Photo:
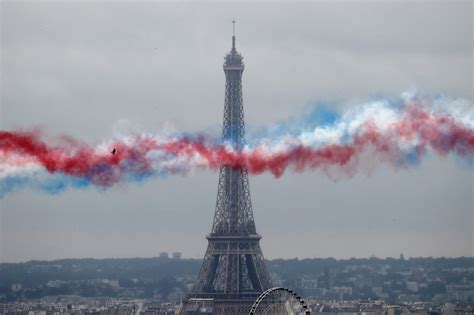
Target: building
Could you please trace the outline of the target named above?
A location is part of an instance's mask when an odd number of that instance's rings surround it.
[[[261,292],[271,287],[270,277],[267,270],[259,243],[261,236],[257,234],[254,220],[249,187],[248,173],[245,165],[221,165],[219,175],[217,199],[214,220],[211,233],[207,236],[208,246],[201,268],[191,292],[183,303],[182,314],[248,314],[254,301]],[[224,116],[222,138],[225,143],[233,146],[234,150],[238,151],[242,150],[245,140],[245,127],[242,94],[242,74],[244,69],[243,58],[236,50],[234,33],[232,37],[232,49],[225,57],[223,68],[226,78]]]

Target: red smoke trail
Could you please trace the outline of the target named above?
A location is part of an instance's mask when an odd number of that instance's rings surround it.
[[[131,177],[135,178],[154,173],[183,173],[194,167],[217,169],[222,165],[228,165],[232,167],[246,167],[251,174],[260,174],[268,172],[277,177],[281,176],[288,170],[299,172],[317,169],[326,170],[332,166],[350,175],[357,173],[360,160],[364,152],[370,152],[374,164],[383,161],[396,167],[408,164],[406,148],[402,144],[417,140],[409,145],[409,158],[417,160],[430,149],[443,156],[452,153],[472,160],[474,156],[474,131],[463,125],[458,123],[450,116],[434,116],[415,106],[408,106],[399,120],[383,130],[379,130],[374,121],[368,121],[352,136],[347,144],[335,143],[318,148],[309,147],[298,141],[278,151],[262,146],[239,152],[209,141],[202,137],[196,139],[184,138],[159,142],[152,137],[136,136],[133,141],[117,141],[109,145],[110,150],[100,150],[66,137],[57,145],[48,145],[38,132],[0,132],[0,163],[19,166],[27,162],[36,163],[51,173],[60,173],[80,178],[85,178],[95,185],[108,186]],[[166,155],[166,157],[153,157],[152,152]],[[116,148],[117,154],[110,154],[111,149]],[[196,156],[200,162],[192,161]],[[166,165],[159,163],[170,162]]]
[[[206,167],[213,169],[217,169],[220,165],[226,165],[237,168],[245,166],[251,174],[261,174],[268,171],[278,178],[283,174],[290,165],[294,171],[301,172],[307,169],[312,169],[317,168],[322,165],[345,165],[358,152],[350,146],[335,145],[331,145],[323,149],[316,150],[300,145],[294,147],[286,151],[272,154],[268,154],[262,149],[256,149],[250,152],[243,152],[231,151],[220,145],[212,147],[205,146],[202,142],[194,142],[186,139],[171,142],[162,146],[163,150],[178,155],[186,155],[191,156],[197,153],[206,160]]]
[[[260,174],[268,171],[277,177],[281,176],[289,169],[298,172],[333,166],[338,166],[343,169],[349,174],[355,174],[357,165],[349,163],[371,148],[379,158],[396,166],[403,164],[403,157],[405,153],[400,148],[400,140],[411,140],[417,136],[418,142],[413,153],[418,159],[429,147],[442,156],[451,152],[460,156],[473,158],[474,154],[474,131],[459,125],[449,116],[443,116],[435,117],[414,106],[407,109],[407,115],[400,121],[386,131],[382,132],[376,128],[374,123],[369,121],[365,124],[363,132],[355,136],[352,142],[346,145],[336,144],[330,144],[323,148],[315,149],[302,145],[295,145],[281,152],[268,154],[263,148],[257,148],[249,152],[238,152],[226,150],[224,146],[206,146],[200,141],[195,142],[187,139],[183,139],[171,142],[162,147],[165,151],[178,155],[187,155],[191,156],[197,153],[207,161],[207,167],[214,169],[222,164],[237,167],[245,166],[251,174]]]
[[[117,153],[113,155],[108,152],[102,153],[97,153],[95,149],[87,145],[78,142],[71,138],[64,138],[61,144],[57,146],[51,146],[45,143],[38,132],[10,132],[0,131],[0,156],[4,158],[8,163],[16,165],[21,165],[22,163],[34,161],[46,169],[49,173],[61,173],[76,177],[85,177],[91,182],[97,185],[108,186],[120,181],[123,175],[127,172],[131,172],[137,174],[150,171],[150,166],[146,156],[149,151],[153,149],[154,143],[145,138],[137,137],[135,146],[129,146],[122,142],[116,142],[110,145],[117,149]],[[128,165],[123,165],[123,161],[128,161]]]

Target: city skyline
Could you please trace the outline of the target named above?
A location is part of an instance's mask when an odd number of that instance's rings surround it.
[[[453,97],[472,100],[472,39],[470,34],[472,3],[459,1],[458,5],[412,3],[409,13],[402,4],[347,4],[358,13],[348,14],[342,4],[312,3],[289,8],[287,4],[259,4],[252,13],[243,6],[220,4],[213,8],[206,4],[101,4],[57,3],[2,3],[2,130],[45,126],[48,132],[65,133],[93,142],[118,133],[140,130],[150,131],[220,129],[223,109],[222,56],[230,48],[231,20],[238,20],[239,51],[245,56],[244,105],[249,128],[256,128],[304,114],[308,105],[329,100],[339,106],[380,94],[395,96],[414,86],[430,94],[445,93]],[[370,175],[360,174],[352,178],[333,181],[318,171],[301,174],[287,174],[277,179],[269,175],[250,176],[257,228],[263,236],[262,245],[265,258],[400,256],[473,256],[473,172],[453,157],[430,157],[414,168],[400,171],[381,166]],[[187,257],[202,258],[206,247],[205,235],[214,212],[217,172],[196,171],[189,176],[149,180],[138,184],[122,185],[103,191],[90,189],[67,191],[59,195],[44,195],[28,190],[5,196],[0,202],[2,237],[0,256],[2,262],[75,257],[151,257],[162,251],[180,251]],[[356,40],[337,27],[344,20],[352,29]],[[378,23],[362,23],[356,17],[374,18]],[[283,16],[288,17],[287,28],[272,20],[281,21]],[[450,22],[440,28],[437,15]],[[381,26],[385,26],[385,38],[379,38]],[[405,24],[393,25],[403,15]],[[324,25],[332,36],[320,30]],[[408,31],[418,21],[418,28]]]

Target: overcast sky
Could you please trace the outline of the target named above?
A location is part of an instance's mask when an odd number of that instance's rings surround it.
[[[223,57],[231,45],[232,19],[236,20],[237,49],[243,54],[246,66],[243,77],[244,105],[247,125],[255,127],[302,115],[305,108],[320,100],[353,101],[380,94],[395,96],[412,87],[427,93],[444,93],[454,98],[473,99],[472,1],[342,2],[338,1],[288,4],[276,2],[234,4],[224,3],[90,2],[1,1],[1,130],[16,130],[42,126],[51,134],[68,134],[93,144],[114,136],[117,132],[174,130],[195,131],[219,128],[222,122],[224,91]],[[255,218],[265,258],[399,256],[473,256],[474,199],[473,172],[454,159],[428,156],[419,167],[398,171],[382,167],[372,174],[334,182],[320,172],[288,174],[278,179],[266,175],[250,177]],[[76,257],[151,257],[162,251],[181,251],[185,257],[202,258],[207,245],[205,235],[210,232],[217,189],[217,172],[195,172],[189,176],[150,180],[142,184],[115,187],[106,191],[72,190],[54,196],[27,190],[7,195],[1,202],[0,261],[14,261]]]

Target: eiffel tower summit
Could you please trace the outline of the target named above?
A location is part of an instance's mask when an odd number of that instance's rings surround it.
[[[211,233],[206,237],[208,241],[208,247],[201,267],[192,290],[183,303],[181,314],[249,314],[252,304],[261,292],[271,287],[270,279],[259,243],[261,236],[257,234],[253,214],[247,169],[243,166],[220,165],[217,196],[215,212]],[[233,21],[232,49],[226,56],[223,68],[226,77],[224,113],[222,137],[224,141],[232,143],[236,150],[242,150],[245,140],[245,128],[242,91],[242,76],[244,68],[242,55],[237,52],[235,42],[235,21]]]

